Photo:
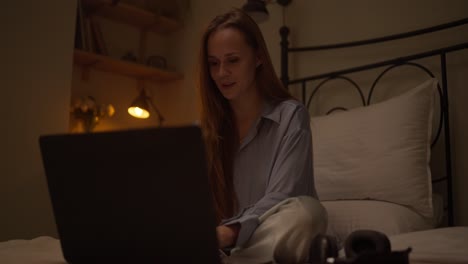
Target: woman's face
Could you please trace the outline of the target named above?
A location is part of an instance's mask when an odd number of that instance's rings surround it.
[[[256,67],[261,63],[257,57],[253,48],[247,44],[242,32],[234,28],[225,28],[214,32],[209,36],[207,44],[207,59],[211,77],[224,97],[232,102],[240,100],[243,98],[256,95],[255,79]]]

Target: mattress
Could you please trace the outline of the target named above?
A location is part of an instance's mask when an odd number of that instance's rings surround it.
[[[51,237],[42,236],[37,238],[29,240],[11,240],[0,243],[0,263],[3,264],[66,264],[62,254],[59,240]]]
[[[404,250],[411,246],[412,250],[410,256],[411,264],[464,264],[468,263],[468,227],[449,227],[408,233],[392,236],[390,238],[393,250]],[[66,264],[61,252],[60,245],[60,241],[51,237],[40,237],[30,240],[12,240],[0,243],[0,263],[5,264]]]
[[[381,201],[365,200],[353,200],[325,201],[321,202],[328,212],[328,225],[327,234],[336,238],[340,249],[349,234],[356,230],[365,229],[380,231],[388,236],[430,229],[439,226],[443,217],[443,201],[441,196],[436,195],[433,200],[434,206],[434,217],[430,219],[424,217],[407,207],[391,203]]]
[[[464,226],[465,227],[450,227],[414,232],[392,236],[390,238],[392,250],[402,250],[411,247],[410,260],[411,264],[435,263],[446,264],[468,264],[468,227]]]

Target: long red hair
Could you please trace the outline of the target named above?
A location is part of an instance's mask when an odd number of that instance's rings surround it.
[[[206,147],[208,167],[208,174],[218,224],[222,220],[233,216],[237,210],[238,204],[233,184],[233,163],[235,154],[238,148],[238,136],[236,126],[228,100],[224,98],[211,77],[208,62],[207,46],[208,40],[213,32],[227,28],[234,28],[242,32],[248,45],[253,49],[262,63],[257,69],[255,81],[261,96],[271,103],[276,103],[292,97],[277,77],[261,32],[257,24],[245,13],[238,8],[216,17],[210,22],[203,35],[199,57],[198,85],[201,104],[201,127],[203,131]]]

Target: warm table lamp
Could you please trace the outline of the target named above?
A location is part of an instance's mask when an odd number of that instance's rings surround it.
[[[146,95],[145,89],[141,89],[140,93],[131,104],[129,108],[128,109],[128,113],[132,116],[136,118],[145,119],[149,118],[150,114],[150,105],[156,113],[158,117],[158,121],[160,126],[161,126],[164,120],[164,118],[161,114],[157,108],[153,103],[150,97]]]

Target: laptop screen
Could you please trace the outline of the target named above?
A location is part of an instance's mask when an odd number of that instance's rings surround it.
[[[196,127],[192,127],[157,128],[82,134],[50,135],[40,137],[40,147],[56,222],[65,259],[73,263],[90,263],[103,260],[124,263],[137,261],[159,263],[184,262],[219,263],[215,230],[216,226],[206,170],[204,147],[200,129]]]

